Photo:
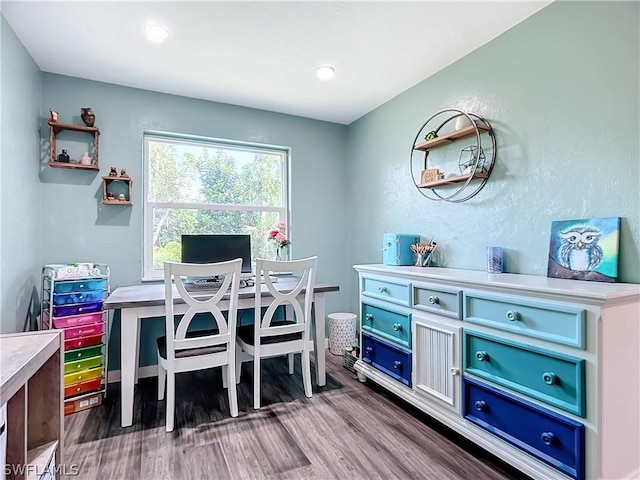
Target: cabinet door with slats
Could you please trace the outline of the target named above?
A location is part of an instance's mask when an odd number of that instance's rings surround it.
[[[413,369],[414,375],[413,383],[415,391],[419,394],[438,399],[446,407],[458,412],[460,407],[460,379],[459,368],[460,334],[461,328],[431,320],[426,317],[414,315],[413,341],[414,363]]]

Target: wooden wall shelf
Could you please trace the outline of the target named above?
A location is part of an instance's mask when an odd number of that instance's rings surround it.
[[[92,127],[49,121],[48,124],[50,128],[49,139],[50,143],[49,166],[56,168],[63,168],[83,170],[99,170],[99,138],[100,132],[97,127]],[[85,165],[78,163],[57,162],[56,139],[57,135],[64,131],[70,131],[91,134],[93,137],[92,165]]]
[[[438,187],[466,182],[472,175],[470,174],[466,174],[464,175],[453,176],[447,178],[424,183],[418,185],[419,188],[434,188]],[[489,175],[485,173],[477,173],[473,175],[473,176],[472,181],[478,179],[485,179],[489,178]]]
[[[432,150],[445,145],[448,145],[456,141],[475,135],[475,129],[472,124],[461,129],[424,142],[415,145],[413,149],[424,151]],[[478,130],[485,132],[490,130],[489,126],[477,123]]]
[[[117,176],[102,176],[103,184],[103,192],[102,203],[106,205],[118,205],[123,206],[132,205],[132,178],[128,176],[127,177]],[[115,199],[109,199],[108,196],[109,192],[114,193]],[[125,195],[125,200],[121,200],[117,197],[121,194]]]

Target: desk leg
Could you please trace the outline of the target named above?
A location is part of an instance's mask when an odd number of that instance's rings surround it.
[[[314,349],[315,353],[317,382],[318,386],[322,386],[326,385],[325,346],[325,304],[324,293],[314,293],[314,312],[315,334],[315,340]]]
[[[137,348],[136,341],[138,337],[139,324],[140,322],[137,315],[137,309],[133,308],[123,308],[121,311],[121,427],[132,426],[135,373],[137,363]]]

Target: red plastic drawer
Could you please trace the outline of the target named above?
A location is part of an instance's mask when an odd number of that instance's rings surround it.
[[[103,312],[102,311],[98,312],[65,317],[53,317],[53,324],[54,328],[65,328],[79,326],[81,325],[97,323],[102,321]],[[48,321],[45,322],[48,324]]]
[[[101,388],[103,377],[100,377],[70,385],[65,387],[64,392],[65,398],[85,393],[94,390],[98,390]]]
[[[79,348],[97,345],[101,344],[103,341],[104,334],[100,334],[65,340],[65,351],[67,351]]]
[[[84,337],[104,333],[105,322],[100,322],[102,323],[98,323],[87,325],[83,325],[76,327],[64,329],[65,340],[68,340],[80,337]]]

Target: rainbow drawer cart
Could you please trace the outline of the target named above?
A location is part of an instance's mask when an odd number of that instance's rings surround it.
[[[63,330],[64,344],[64,359],[63,378],[65,403],[64,408],[65,415],[102,404],[103,397],[106,393],[106,374],[108,355],[108,342],[109,326],[108,315],[102,304],[109,294],[109,267],[104,264],[81,263],[65,265],[46,265],[42,272],[42,302],[41,313],[42,329],[56,329]]]

